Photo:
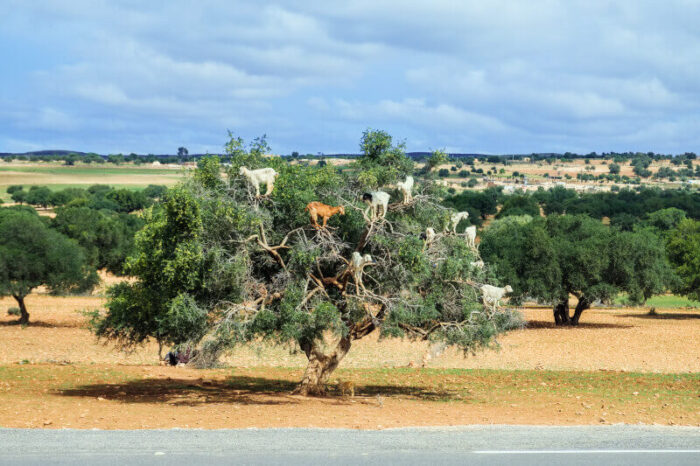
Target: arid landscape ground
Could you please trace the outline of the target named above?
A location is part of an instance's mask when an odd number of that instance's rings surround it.
[[[85,428],[199,427],[206,428],[314,426],[364,428],[485,423],[526,424],[571,424],[628,423],[700,425],[700,309],[658,308],[655,316],[645,308],[596,308],[586,311],[578,328],[554,327],[551,309],[530,307],[523,310],[528,325],[499,338],[499,348],[465,355],[456,350],[396,339],[380,339],[375,334],[357,342],[332,378],[327,398],[305,398],[289,395],[307,363],[303,354],[262,342],[237,349],[224,357],[221,369],[201,370],[160,366],[155,342],[125,353],[110,343],[98,342],[88,328],[83,311],[99,309],[105,302],[103,285],[90,297],[52,297],[39,291],[26,299],[33,324],[24,328],[15,325],[6,310],[17,305],[12,298],[0,298],[0,427]],[[98,183],[140,188],[150,184],[171,185],[183,177],[183,169],[143,167],[62,167],[55,164],[25,164],[14,162],[2,166],[0,195],[9,201],[4,189],[13,184],[45,184],[54,189]],[[531,175],[534,181],[543,173],[575,175],[585,169],[582,159],[570,163],[550,165],[518,163],[507,167],[507,174],[517,171]],[[336,386],[342,381],[354,383],[355,397],[344,396]],[[595,160],[593,173],[607,173],[607,166]],[[630,164],[622,164],[622,174],[632,175]],[[477,162],[476,167],[488,170],[492,165]],[[651,171],[657,170],[664,161],[652,164]],[[459,178],[448,179],[459,188]],[[348,160],[332,160],[337,164],[346,164]],[[103,276],[109,285],[115,279]]]
[[[85,428],[120,429],[124,428],[197,427],[208,428],[309,426],[363,428],[484,423],[515,424],[583,424],[628,423],[700,425],[700,354],[697,337],[700,333],[700,311],[688,309],[657,309],[658,315],[650,316],[645,308],[592,309],[585,313],[578,328],[554,328],[550,309],[524,309],[528,325],[499,339],[500,349],[470,355],[395,339],[378,340],[374,335],[358,341],[331,380],[328,397],[306,398],[289,395],[304,370],[305,357],[288,349],[261,344],[237,350],[224,359],[225,368],[206,370],[158,366],[157,346],[152,343],[127,354],[94,339],[80,311],[98,308],[105,302],[101,297],[53,297],[37,293],[26,299],[34,324],[24,328],[14,325],[5,310],[15,305],[11,298],[0,301],[0,427]],[[356,396],[342,395],[336,386],[340,380],[354,383]]]

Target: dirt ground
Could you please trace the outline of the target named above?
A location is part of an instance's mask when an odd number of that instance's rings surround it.
[[[665,373],[700,373],[700,312],[696,310],[658,309],[658,316],[649,316],[646,309],[625,308],[617,309],[597,309],[585,310],[578,328],[555,328],[551,309],[523,309],[528,326],[499,338],[500,349],[465,356],[458,350],[429,346],[425,343],[394,339],[379,340],[376,334],[354,342],[352,350],[342,363],[342,367],[361,368],[421,366],[425,360],[427,368],[591,370],[599,369]],[[100,297],[73,297],[63,298],[33,293],[26,300],[33,324],[23,329],[11,323],[18,318],[7,315],[7,308],[17,306],[12,298],[0,298],[0,340],[4,343],[0,349],[0,364],[12,364],[24,360],[34,363],[56,362],[114,364],[157,364],[157,345],[151,343],[128,354],[119,351],[112,345],[97,341],[86,327],[86,319],[82,312],[101,308],[105,300]],[[305,367],[305,355],[291,352],[289,348],[269,346],[261,343],[252,347],[240,348],[224,359],[225,364],[238,367]]]
[[[697,395],[699,375],[676,376],[609,372],[487,371],[417,369],[347,369],[339,371],[338,377],[356,382],[356,396],[343,396],[334,388],[326,398],[307,398],[291,395],[290,391],[301,376],[301,370],[280,368],[197,370],[183,368],[98,365],[0,365],[0,426],[23,428],[89,428],[112,429],[164,428],[333,427],[371,429],[407,426],[486,424],[524,424],[555,425],[635,423],[700,426],[700,402]]]
[[[500,338],[500,351],[487,351],[464,357],[461,353],[395,339],[379,340],[374,336],[357,342],[332,379],[328,398],[303,398],[289,394],[301,376],[305,358],[286,349],[263,346],[235,351],[225,361],[230,367],[206,371],[157,366],[157,347],[150,344],[127,355],[94,340],[80,311],[96,309],[103,305],[103,297],[57,298],[35,293],[26,300],[34,324],[21,329],[5,311],[16,304],[6,297],[0,303],[0,427],[81,428],[158,428],[181,427],[221,428],[242,427],[340,427],[370,429],[406,426],[504,423],[509,424],[583,424],[628,423],[700,425],[700,353],[696,336],[700,334],[700,311],[663,309],[655,318],[640,309],[597,309],[585,311],[580,328],[554,328],[550,309],[525,309],[528,327]],[[342,396],[335,384],[341,380],[355,383],[356,397]],[[427,353],[431,355],[425,368],[420,367]]]

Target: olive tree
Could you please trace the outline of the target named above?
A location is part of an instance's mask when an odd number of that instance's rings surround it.
[[[374,220],[367,214],[357,176],[349,176],[328,165],[323,167],[289,164],[278,158],[267,158],[262,161],[279,172],[272,195],[257,198],[235,168],[213,181],[215,162],[199,164],[208,173],[195,176],[168,191],[162,204],[145,211],[146,226],[136,236],[136,253],[127,260],[126,271],[137,280],[112,287],[106,313],[95,316],[94,324],[98,336],[114,339],[129,347],[153,337],[163,344],[187,345],[199,349],[193,363],[205,365],[215,362],[223,352],[259,338],[284,345],[291,341],[308,357],[308,365],[297,392],[304,395],[323,393],[325,383],[351,348],[353,342],[378,330],[382,335],[443,341],[469,351],[491,344],[494,336],[521,323],[513,310],[485,308],[479,301],[478,286],[488,280],[483,271],[469,264],[478,258],[461,235],[439,236],[428,245],[419,236],[430,225],[441,231],[451,212],[434,200],[436,185],[418,186],[412,203],[390,202],[386,218]],[[312,229],[304,206],[312,201],[345,206],[345,215],[333,215],[326,229]],[[398,154],[378,158],[376,167],[364,162],[375,173],[386,175],[399,166],[409,168],[410,160],[397,160]],[[237,155],[251,159],[237,142],[232,167],[237,167]]]

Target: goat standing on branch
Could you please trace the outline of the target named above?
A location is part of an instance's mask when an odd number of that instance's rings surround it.
[[[463,212],[459,212],[452,214],[449,221],[444,230],[445,234],[451,229],[454,234],[457,234],[457,227],[460,222],[465,219],[469,218],[469,213],[465,211]]]
[[[356,290],[356,294],[360,295],[360,290],[366,293],[366,289],[362,280],[362,276],[365,266],[375,264],[370,254],[361,255],[358,251],[354,251],[345,273],[352,276]]]
[[[397,183],[397,186],[403,195],[403,204],[407,204],[411,202],[412,198],[412,191],[414,184],[414,178],[411,176],[407,176],[405,181]]]
[[[315,201],[307,204],[305,210],[309,212],[312,225],[315,229],[326,228],[327,224],[329,218],[336,214],[345,215],[345,210],[344,206],[332,206]],[[323,225],[318,224],[318,217],[323,218]]]
[[[373,191],[368,193],[364,193],[362,197],[362,201],[369,205],[369,209],[371,214],[370,219],[373,221],[385,217],[388,209],[388,204],[391,196],[387,193],[382,191]],[[381,215],[379,214],[380,206],[382,211]]]
[[[476,226],[473,225],[466,228],[465,231],[467,243],[472,249],[476,249],[476,242],[475,244],[476,236]]]
[[[484,304],[485,306],[489,306],[495,311],[499,306],[499,301],[504,297],[506,293],[509,293],[513,291],[510,285],[507,285],[503,288],[497,287],[490,285],[486,284],[482,285],[480,289],[482,293]]]
[[[430,184],[407,205],[396,195],[397,206],[389,205],[389,194],[374,188],[364,196],[357,186],[388,186],[413,172],[413,162],[403,154],[403,145],[393,146],[386,134],[367,131],[361,147],[365,154],[348,173],[317,165],[287,164],[276,179],[272,170],[264,169],[268,176],[258,177],[250,167],[283,166],[284,161],[262,158],[267,149],[263,138],[253,143],[253,152],[246,152],[237,138],[229,144],[232,163],[228,183],[209,183],[212,174],[199,167],[197,173],[168,190],[161,207],[145,217],[144,234],[135,235],[134,258],[127,267],[134,280],[117,285],[97,323],[97,335],[114,340],[128,349],[145,342],[149,336],[166,345],[185,345],[200,350],[199,365],[215,364],[221,353],[238,345],[250,345],[262,338],[283,344],[293,341],[309,361],[295,393],[306,395],[324,394],[329,379],[351,349],[353,342],[375,332],[437,343],[441,341],[467,351],[487,347],[493,336],[520,325],[518,315],[511,309],[492,310],[481,304],[478,290],[489,277],[468,265],[479,258],[460,235],[437,234],[428,249],[418,236],[449,212]],[[348,215],[334,227],[311,229],[304,207],[311,201],[334,199],[346,209]],[[274,181],[273,199],[263,201],[255,197],[254,186],[267,183],[269,192]]]
[[[256,197],[260,197],[260,184],[266,184],[266,190],[265,197],[271,194],[274,186],[274,182],[278,174],[273,168],[265,168],[250,170],[243,166],[240,166],[239,174],[245,176],[255,189]]]

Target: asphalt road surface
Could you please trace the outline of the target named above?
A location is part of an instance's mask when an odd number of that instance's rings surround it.
[[[430,464],[434,465],[467,464],[549,465],[554,464],[579,465],[589,464],[642,465],[700,465],[700,427],[612,426],[543,427],[531,426],[472,426],[441,428],[414,428],[371,431],[320,429],[169,430],[113,431],[0,429],[0,464],[35,465],[57,464],[64,465],[99,464],[105,465],[165,465],[282,464],[286,465],[345,464]]]

